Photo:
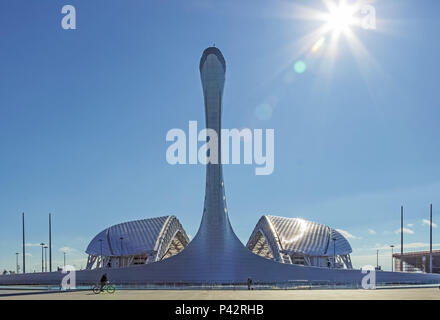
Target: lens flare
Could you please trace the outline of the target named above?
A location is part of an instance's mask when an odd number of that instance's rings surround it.
[[[320,49],[323,45],[325,43],[325,39],[326,38],[322,37],[318,39],[313,46],[311,50],[314,53],[320,50]]]
[[[271,119],[273,111],[273,110],[272,106],[266,103],[264,103],[257,106],[257,108],[255,110],[255,116],[260,120],[267,120]]]
[[[305,72],[307,67],[305,62],[301,60],[300,60],[296,62],[294,66],[294,69],[296,73],[301,74]]]

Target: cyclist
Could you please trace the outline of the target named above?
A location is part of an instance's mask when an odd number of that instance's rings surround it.
[[[104,287],[108,282],[107,274],[105,273],[104,273],[101,278],[100,281],[100,291],[103,292],[104,288]]]

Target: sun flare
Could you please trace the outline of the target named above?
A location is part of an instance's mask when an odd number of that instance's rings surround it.
[[[355,16],[356,7],[348,5],[345,1],[342,1],[337,4],[333,4],[328,7],[329,11],[325,18],[326,22],[326,27],[328,31],[332,32],[341,33],[341,32],[345,33],[349,31],[351,26],[356,23]]]
[[[366,32],[365,30],[376,30],[376,17],[375,0],[319,0],[320,5],[309,6],[295,3],[286,0],[276,13],[282,19],[294,20],[299,23],[305,21],[304,26],[311,28],[294,41],[288,43],[282,51],[285,56],[275,74],[281,74],[286,70],[290,70],[297,74],[302,74],[308,72],[314,72],[321,79],[330,82],[333,74],[341,61],[338,57],[350,51],[363,78],[371,69],[381,73],[380,65],[369,52],[368,48],[364,45],[361,38]],[[285,75],[285,81],[289,82],[292,77]]]

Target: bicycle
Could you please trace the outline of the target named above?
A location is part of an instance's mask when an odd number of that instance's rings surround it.
[[[101,291],[101,285],[99,284],[95,284],[92,289],[95,294],[99,294],[104,291],[105,291],[110,294],[113,294],[115,291],[116,290],[114,286],[110,284],[105,284]]]

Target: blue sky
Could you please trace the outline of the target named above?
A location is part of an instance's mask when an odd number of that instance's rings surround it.
[[[322,22],[297,18],[301,5],[325,12],[326,8],[321,1],[201,1],[32,1],[15,0],[0,2],[0,215],[0,269],[15,270],[15,252],[21,252],[20,213],[25,211],[29,257],[28,270],[40,270],[40,249],[32,244],[47,242],[47,214],[53,213],[54,265],[62,265],[61,247],[68,251],[68,263],[84,266],[84,251],[90,239],[104,228],[123,221],[173,214],[179,218],[189,235],[195,235],[202,215],[205,173],[203,165],[169,165],[166,161],[166,132],[174,127],[187,130],[190,119],[204,125],[204,111],[198,64],[203,50],[214,43],[222,50],[228,66],[224,93],[223,126],[227,128],[273,128],[275,132],[275,170],[271,176],[256,176],[252,165],[230,165],[223,168],[230,219],[239,238],[245,243],[261,215],[266,214],[310,219],[348,232],[355,266],[375,263],[375,248],[380,248],[380,265],[390,269],[390,244],[399,244],[400,206],[405,205],[406,227],[412,232],[404,235],[410,250],[428,249],[429,227],[422,221],[429,218],[429,204],[434,203],[434,222],[438,222],[440,203],[440,105],[438,101],[438,76],[440,49],[438,41],[440,3],[435,0],[393,0],[373,2],[377,16],[377,30],[352,29],[366,51],[352,49],[346,37],[339,38],[334,56],[328,55],[329,40],[316,53],[304,52],[304,36],[317,29]],[[77,30],[63,30],[61,9],[67,3],[76,7]],[[306,66],[304,73],[295,73],[294,64],[302,60]],[[434,244],[440,244],[438,228],[434,228]],[[272,111],[261,116],[262,105]]]

